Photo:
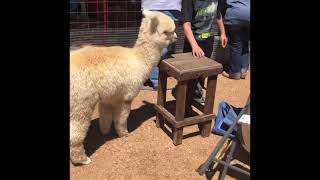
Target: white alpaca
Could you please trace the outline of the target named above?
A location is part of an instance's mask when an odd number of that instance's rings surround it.
[[[70,157],[72,162],[76,164],[87,164],[92,161],[86,155],[83,146],[83,142],[90,124],[90,118],[97,103],[99,103],[99,112],[100,116],[99,123],[100,131],[104,134],[109,132],[112,121],[114,122],[115,128],[119,136],[124,136],[128,135],[127,124],[127,119],[131,109],[131,102],[136,97],[151,71],[160,61],[160,51],[176,40],[175,25],[171,18],[159,12],[144,11],[144,17],[142,20],[138,38],[134,47],[128,48],[118,46],[110,47],[100,47],[88,46],[70,52]]]

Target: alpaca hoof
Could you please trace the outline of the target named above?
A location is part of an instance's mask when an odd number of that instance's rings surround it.
[[[118,135],[120,137],[128,137],[129,135],[128,131],[122,131],[124,132],[119,132]]]
[[[88,156],[85,160],[81,160],[73,161],[73,164],[76,165],[86,165],[91,163],[91,160]]]
[[[82,163],[85,165],[90,164],[91,163],[91,159],[88,157],[87,156],[87,160]]]

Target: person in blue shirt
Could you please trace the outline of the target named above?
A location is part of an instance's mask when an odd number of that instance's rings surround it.
[[[223,72],[222,75],[231,79],[239,80],[240,79],[244,79],[246,75],[249,68],[249,51],[250,29],[250,0],[219,0],[217,14],[217,23],[220,30],[222,26],[224,26],[228,40],[228,44],[230,49],[230,55],[229,70]]]

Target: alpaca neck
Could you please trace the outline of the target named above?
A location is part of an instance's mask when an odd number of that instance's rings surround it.
[[[151,69],[159,63],[161,56],[161,50],[162,48],[160,46],[153,42],[151,42],[143,38],[139,37],[134,47],[137,53],[148,67],[149,68]]]

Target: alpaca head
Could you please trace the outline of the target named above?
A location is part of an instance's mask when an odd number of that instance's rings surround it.
[[[175,24],[173,20],[168,16],[160,12],[154,11],[143,11],[144,18],[142,20],[140,30],[140,35],[138,36],[142,36],[145,40],[156,43],[160,48],[164,48],[169,46],[168,45],[176,41],[177,37],[176,33],[175,32]]]

